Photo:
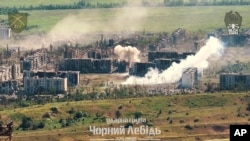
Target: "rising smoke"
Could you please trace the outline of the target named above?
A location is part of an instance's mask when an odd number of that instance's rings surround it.
[[[174,83],[180,80],[182,76],[182,73],[185,68],[194,67],[198,68],[199,73],[200,72],[204,69],[208,68],[209,64],[208,59],[211,58],[216,58],[221,56],[223,52],[224,48],[222,44],[218,39],[214,37],[210,37],[205,46],[204,46],[194,55],[192,55],[188,56],[185,60],[182,60],[179,64],[175,63],[174,63],[166,70],[160,73],[159,72],[158,70],[154,69],[150,69],[147,74],[143,77],[139,77],[131,76],[123,83],[126,84],[146,84],[144,85],[151,84],[159,84],[170,83]]]
[[[101,35],[99,34],[105,33],[109,33],[113,34],[114,33],[125,32],[129,31],[130,32],[142,30],[141,27],[143,20],[147,14],[146,8],[140,7],[123,7],[125,8],[113,9],[107,12],[105,17],[102,12],[92,12],[94,19],[90,15],[86,16],[85,10],[80,10],[78,13],[70,14],[57,23],[48,33],[40,35],[30,35],[23,38],[25,39],[8,41],[9,46],[19,46],[24,48],[28,50],[33,49],[37,49],[43,47],[48,47],[52,44],[54,46],[59,46],[65,44],[69,42],[74,46],[76,44],[85,44],[85,45],[93,43],[101,39]],[[5,42],[2,46],[6,46]],[[86,13],[91,13],[90,11]]]
[[[118,59],[123,60],[129,63],[129,66],[131,66],[132,62],[140,62],[139,55],[140,55],[140,51],[135,47],[129,46],[123,47],[119,45],[118,45],[114,48],[114,52],[118,57]]]

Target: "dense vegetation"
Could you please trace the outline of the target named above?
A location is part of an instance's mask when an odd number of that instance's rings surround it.
[[[28,4],[20,6],[0,6],[0,15],[2,15],[10,13],[15,13],[21,10],[55,10],[62,9],[60,10],[67,9],[84,9],[89,8],[87,9],[96,8],[115,8],[125,6],[129,4],[129,0],[115,1],[110,1],[105,2],[96,0],[97,1],[81,0],[77,1],[79,2],[73,2],[69,4],[44,4],[36,5]],[[158,1],[143,0],[139,1],[141,4],[141,6],[160,6],[162,7],[167,6],[211,6],[232,5],[249,5],[250,1],[248,0],[168,0]]]

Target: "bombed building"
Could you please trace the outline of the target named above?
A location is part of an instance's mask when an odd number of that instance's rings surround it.
[[[23,74],[23,78],[27,77],[32,78],[32,77],[43,78],[51,78],[55,77],[62,78],[67,78],[67,82],[68,86],[77,86],[79,84],[80,76],[80,72],[78,71],[55,71],[57,72],[51,71],[24,71]]]
[[[189,88],[189,89],[194,87],[194,86],[198,81],[198,69],[196,68],[188,68],[184,70],[182,74],[181,83],[181,88]]]
[[[176,29],[172,34],[173,42],[174,46],[175,45],[178,43],[183,42],[186,38],[186,30],[181,28]]]
[[[194,53],[188,52],[180,53],[182,54],[175,52],[161,52],[157,51],[155,52],[148,52],[148,62],[138,62],[134,63],[134,64],[130,70],[130,75],[140,76],[144,76],[147,72],[149,68],[157,68],[160,72],[165,70],[171,66],[173,62],[174,63],[180,63],[181,59],[185,59],[188,55],[194,55]]]
[[[178,63],[180,63],[180,60],[178,59],[166,59],[162,58],[164,59],[155,59],[153,62],[155,63],[156,67],[159,71],[161,71],[165,70],[171,66],[173,62]]]
[[[220,37],[223,42],[224,42],[226,46],[244,46],[246,44],[247,40],[250,36],[250,33],[249,35],[245,34],[233,35],[222,34],[224,35],[220,35],[222,36]]]
[[[129,64],[124,60],[120,61],[122,60],[114,60],[113,63],[113,67],[114,71],[112,72],[123,73],[127,72],[127,67]]]
[[[46,67],[47,61],[47,57],[46,53],[42,53],[38,52],[33,55],[26,57],[21,63],[23,71],[24,70],[35,70],[43,68],[45,65]]]
[[[82,59],[84,58],[79,59],[74,58],[70,59],[65,59],[60,63],[59,68],[60,71],[80,71],[80,73],[110,73],[112,70],[112,60],[110,59],[100,59],[86,58]]]
[[[19,90],[19,86],[17,85],[19,85],[17,80],[7,80],[9,81],[4,81],[0,83],[0,93],[5,94],[12,94],[18,91]]]
[[[25,93],[31,95],[29,94],[34,94],[38,93],[46,92],[54,94],[63,93],[67,91],[67,78],[54,77],[50,78],[46,77],[41,78],[35,77],[25,77],[24,80],[24,91]]]
[[[193,55],[196,53],[189,52],[185,52],[181,54],[180,54],[177,52],[167,52],[158,51],[154,52],[148,52],[148,61],[151,62],[152,62],[156,59],[166,58],[169,59],[184,59],[189,55]]]
[[[21,69],[19,64],[14,64],[12,65],[6,65],[0,66],[0,82],[5,81],[7,81],[13,79],[17,79],[21,77]]]
[[[156,65],[155,63],[147,62],[138,62],[134,63],[134,64],[132,68],[130,68],[129,73],[131,75],[140,76],[142,77],[148,72],[149,68],[153,68],[153,70],[156,66]]]
[[[243,89],[249,89],[250,87],[250,74],[231,73],[224,73],[220,74],[220,89],[222,90],[226,90]]]
[[[11,33],[11,29],[9,27],[1,26],[0,27],[0,40],[6,40],[10,38]]]
[[[76,49],[65,47],[63,54],[64,58],[78,58],[80,55],[79,51],[80,50]]]

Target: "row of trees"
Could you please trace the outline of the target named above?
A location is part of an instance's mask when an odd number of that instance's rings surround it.
[[[13,8],[5,7],[1,8],[0,6],[0,15],[7,15],[9,13],[18,13],[19,12],[17,8]]]
[[[249,5],[250,3],[250,1],[246,0],[200,0],[202,1],[198,0],[188,0],[190,1],[182,0],[164,0],[164,5],[167,6],[195,6],[200,5],[204,6],[219,5]],[[146,0],[142,0],[144,1]]]
[[[98,3],[100,2],[94,3],[90,3],[85,0],[81,0],[78,2],[76,2],[72,4],[67,4],[63,5],[59,4],[42,4],[38,6],[34,6],[32,5],[28,6],[12,7],[0,7],[0,15],[5,15],[9,13],[17,13],[19,9],[20,10],[49,10],[68,9],[75,9],[94,8],[114,8],[121,7],[127,5],[127,1],[118,2],[106,3]],[[203,1],[195,0],[191,0],[187,1],[183,0],[166,0],[162,3],[159,2],[157,3],[147,0],[141,0],[142,5],[145,6],[197,6],[201,5],[205,6],[218,5],[250,5],[250,1],[248,0],[201,0]]]
[[[77,9],[94,8],[113,8],[125,6],[126,2],[112,3],[101,3],[97,2],[96,4],[88,3],[90,2],[85,2],[85,0],[79,0],[81,1],[71,4],[67,4],[63,5],[59,4],[43,4],[36,6],[31,5],[29,6],[11,7],[0,7],[0,15],[4,15],[10,13],[17,13],[19,9],[20,10],[51,10],[68,9]]]

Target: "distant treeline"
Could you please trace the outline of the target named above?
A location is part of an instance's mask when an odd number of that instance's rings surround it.
[[[0,15],[4,15],[10,13],[18,13],[19,10],[51,10],[72,9],[76,9],[99,8],[114,8],[121,7],[125,5],[126,5],[126,3],[125,1],[118,3],[100,3],[92,4],[88,2],[85,2],[85,0],[80,0],[79,2],[72,4],[64,5],[56,4],[52,4],[44,5],[44,4],[37,6],[30,5],[30,6],[11,7],[0,7]]]
[[[189,1],[183,0],[164,0],[164,6],[214,6],[231,5],[250,5],[250,1],[248,0],[187,0]],[[146,1],[143,3],[145,3],[149,0],[143,0],[141,1]]]
[[[124,6],[128,4],[128,1],[125,0],[120,2],[111,2],[103,3],[98,2],[94,3],[90,3],[86,0],[81,0],[72,4],[65,5],[55,4],[46,4],[48,5],[43,4],[38,6],[29,5],[31,6],[10,7],[0,7],[0,15],[4,15],[10,13],[16,13],[20,10],[50,10],[69,9],[76,9],[105,8],[115,8]],[[166,6],[213,6],[232,5],[250,5],[250,0],[187,0],[164,0],[160,2],[154,2],[151,0],[141,0],[142,7],[143,6],[161,6],[159,7]]]

